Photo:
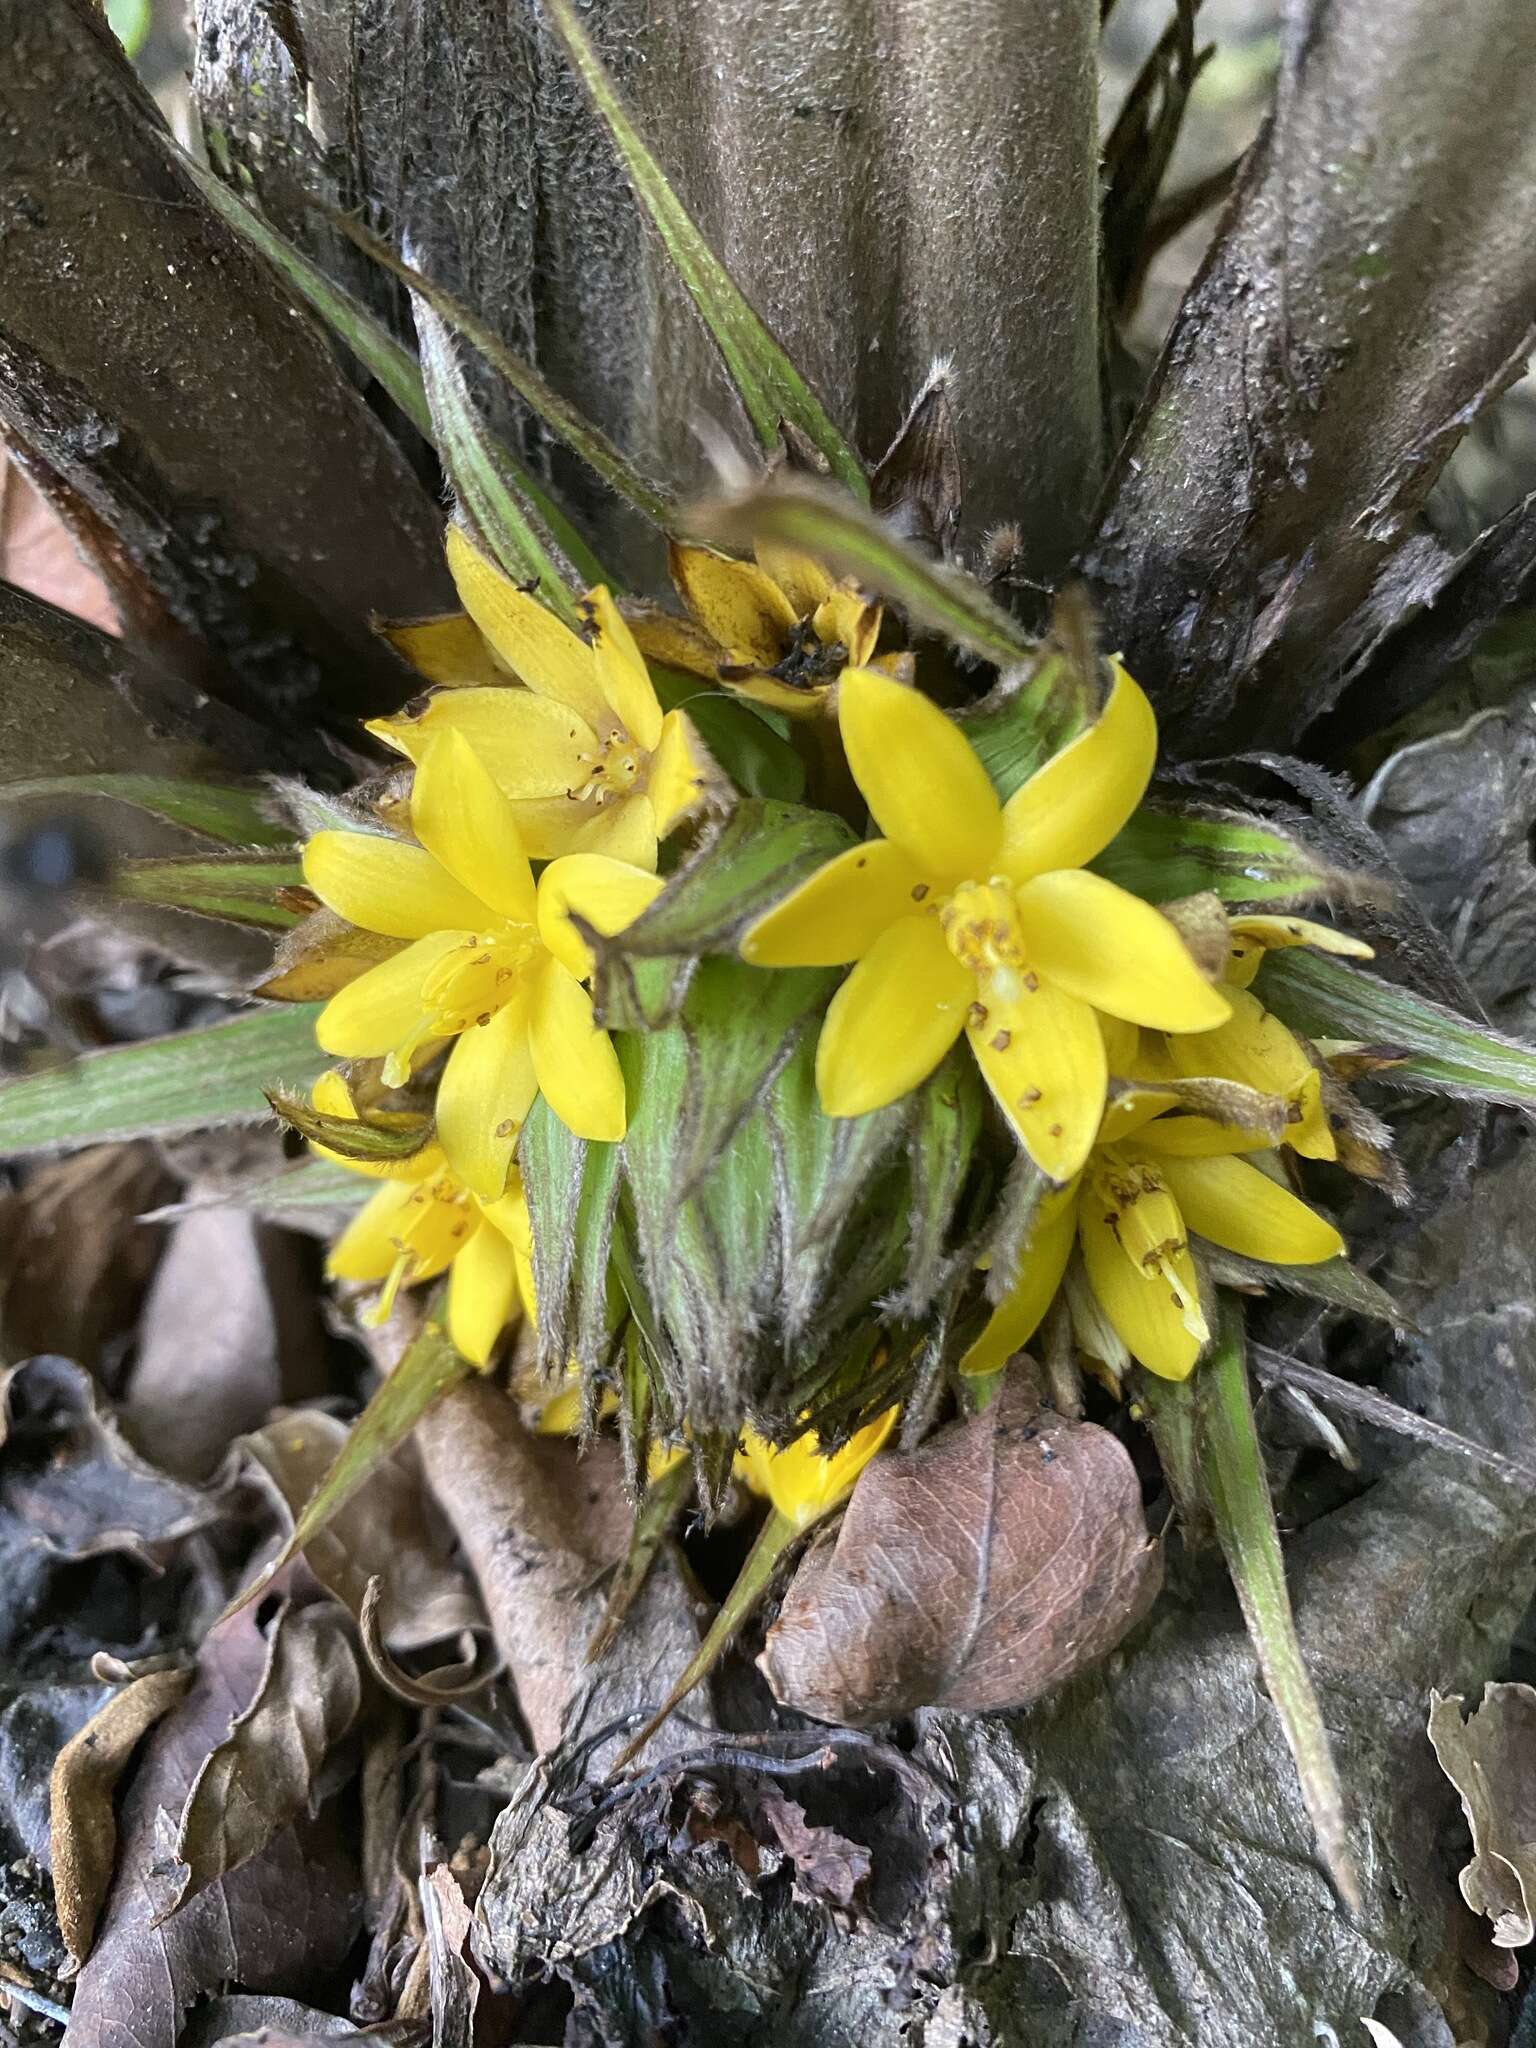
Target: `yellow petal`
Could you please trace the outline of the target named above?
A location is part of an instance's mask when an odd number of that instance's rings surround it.
[[[1028,1341],[1038,1327],[1059,1287],[1069,1259],[1076,1234],[1078,1184],[1047,1193],[1024,1249],[1013,1286],[961,1360],[959,1370],[964,1376],[985,1376],[1002,1368]]]
[[[840,965],[861,959],[885,929],[933,897],[932,887],[907,854],[889,840],[873,840],[847,850],[823,866],[748,930],[740,945],[744,959],[766,967]]]
[[[532,923],[536,911],[532,874],[511,804],[461,734],[449,729],[430,743],[417,766],[411,797],[412,826],[417,836],[457,881],[494,912],[517,923]]]
[[[1004,808],[1002,871],[1021,882],[1050,870],[1080,867],[1097,855],[1129,819],[1144,795],[1156,759],[1157,723],[1147,698],[1128,673],[1117,664],[1111,691],[1101,717],[1026,780]]]
[[[662,712],[643,657],[631,631],[605,588],[599,587],[589,592],[584,604],[596,629],[595,654],[597,675],[603,697],[621,727],[639,749],[649,752],[658,745],[662,727]]]
[[[571,791],[582,789],[600,747],[590,724],[563,705],[524,689],[509,686],[491,689],[471,688],[433,695],[417,715],[370,722],[367,729],[413,761],[419,761],[430,744],[450,730],[459,733],[485,765],[506,797],[516,800],[555,798],[568,805]]]
[[[546,959],[534,989],[530,1015],[530,1038],[539,1087],[556,1116],[577,1136],[596,1141],[615,1142],[623,1138],[627,1124],[623,1076],[609,1034],[595,1025],[590,995],[557,959]]]
[[[1162,1116],[1137,1132],[1137,1147],[1158,1157],[1204,1158],[1272,1149],[1275,1141],[1272,1134],[1219,1123],[1203,1114]]]
[[[1181,1160],[1165,1157],[1158,1163],[1177,1200],[1190,1230],[1239,1255],[1279,1264],[1316,1264],[1344,1253],[1344,1241],[1334,1226],[1294,1195],[1242,1159],[1230,1157]]]
[[[594,966],[591,951],[570,919],[571,910],[605,938],[623,930],[662,892],[664,884],[660,877],[628,863],[597,854],[572,854],[553,861],[542,873],[538,887],[538,929],[546,948],[579,980],[585,980]]]
[[[833,701],[833,683],[786,682],[765,673],[738,672],[723,677],[724,685],[733,695],[788,717],[807,720],[824,714]]]
[[[505,680],[485,639],[467,614],[460,612],[400,621],[375,621],[375,628],[416,671],[435,684],[446,687],[496,684]]]
[[[815,558],[795,549],[770,541],[759,541],[753,546],[756,563],[784,593],[798,619],[808,618],[833,592],[834,580]]]
[[[1228,918],[1232,947],[1225,977],[1243,988],[1250,984],[1267,951],[1302,946],[1354,959],[1374,959],[1374,950],[1362,940],[1315,921],[1273,914],[1247,914]]]
[[[1293,1033],[1246,989],[1228,984],[1225,991],[1232,1009],[1228,1022],[1210,1031],[1175,1034],[1168,1039],[1168,1052],[1179,1073],[1193,1077],[1216,1076],[1239,1082],[1267,1094],[1286,1098],[1293,1106],[1293,1119],[1282,1140],[1305,1157],[1336,1159],[1337,1145],[1321,1103],[1321,1078]]]
[[[728,663],[769,669],[782,659],[798,616],[781,588],[756,565],[730,559],[704,547],[673,542],[668,552],[671,577],[696,623],[718,644]]]
[[[476,930],[486,919],[485,907],[448,872],[426,848],[370,833],[326,830],[314,835],[303,847],[304,880],[325,905],[352,924],[393,937],[416,940],[443,929]]]
[[[381,1057],[422,1041],[436,1014],[425,1008],[422,986],[429,971],[464,941],[463,932],[440,932],[420,940],[351,982],[331,999],[316,1021],[316,1040],[323,1050],[345,1058]]]
[[[659,738],[652,754],[646,792],[653,807],[657,837],[664,838],[696,812],[719,773],[686,712],[672,710],[662,720]]]
[[[629,621],[636,644],[649,662],[715,681],[726,654],[696,623],[653,608],[634,611]]]
[[[499,657],[534,692],[573,710],[599,735],[614,723],[601,687],[593,649],[530,594],[518,588],[469,539],[460,526],[451,523],[447,536],[447,561],[464,606]]]
[[[1035,987],[1013,988],[1018,977],[1009,975],[1000,989],[998,976],[982,986],[967,1018],[967,1035],[985,1081],[1037,1167],[1056,1183],[1066,1183],[1082,1169],[1094,1142],[1104,1107],[1108,1075],[1102,1036],[1093,1009],[1050,982],[1035,976]]]
[[[358,1114],[348,1082],[340,1069],[331,1068],[316,1079],[311,1090],[311,1102],[313,1107],[322,1114],[356,1121]]]
[[[375,1192],[342,1233],[327,1258],[326,1271],[333,1278],[365,1282],[382,1280],[388,1276],[399,1257],[396,1236],[402,1217],[411,1203],[413,1188],[408,1184],[391,1181]]]
[[[813,621],[813,630],[823,647],[831,648],[840,645],[844,650],[844,666],[864,667],[874,652],[879,635],[882,612],[879,602],[869,599],[851,586],[842,586],[817,608]]]
[[[1142,1366],[1164,1378],[1178,1380],[1187,1377],[1200,1354],[1205,1339],[1188,1327],[1187,1312],[1160,1273],[1144,1273],[1123,1251],[1105,1206],[1085,1194],[1079,1218],[1079,1234],[1088,1283],[1115,1332]],[[1198,1277],[1187,1249],[1166,1254],[1193,1298],[1198,1299]]]
[[[649,796],[637,791],[615,801],[606,802],[585,814],[558,850],[562,853],[586,853],[600,855],[654,872],[657,862],[657,836],[654,810]]]
[[[1099,1144],[1113,1143],[1152,1124],[1177,1104],[1177,1096],[1150,1084],[1132,1082],[1116,1085],[1112,1078],[1110,1096],[1106,1104],[1098,1135]],[[1101,1026],[1107,1021],[1101,1014]]]
[[[516,1260],[511,1247],[499,1231],[482,1221],[452,1262],[449,1275],[447,1313],[449,1336],[460,1353],[478,1367],[488,1367],[502,1334],[517,1312],[519,1300]]]
[[[821,1029],[815,1063],[820,1105],[829,1116],[860,1116],[897,1100],[926,1079],[961,1033],[975,982],[950,955],[936,919],[930,916],[903,917],[880,933],[833,997]]]
[[[853,1435],[843,1447],[829,1457],[821,1454],[818,1432],[809,1430],[780,1450],[765,1445],[751,1464],[761,1487],[776,1510],[801,1529],[809,1526],[841,1503],[851,1491],[860,1474],[889,1437],[899,1411],[894,1406]]]
[[[843,673],[838,690],[838,718],[849,766],[882,834],[897,843],[927,874],[950,881],[987,879],[997,863],[1001,815],[996,794],[978,756],[953,720],[922,694],[873,669],[849,669]]]
[[[1225,996],[1204,979],[1175,927],[1157,909],[1085,869],[1065,869],[1037,876],[1015,890],[1024,947],[1034,968],[1064,989],[1112,1015],[1145,1026],[1173,1032],[1199,1031],[1223,1022],[1230,1013]]]
[[[528,998],[514,999],[492,1013],[487,1023],[471,1025],[455,1042],[437,1091],[437,1137],[453,1170],[482,1201],[493,1202],[504,1192],[518,1133],[538,1090],[529,1043]]]

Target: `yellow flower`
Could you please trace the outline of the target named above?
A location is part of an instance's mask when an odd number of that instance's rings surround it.
[[[437,1134],[450,1166],[477,1196],[492,1202],[503,1193],[518,1129],[539,1091],[568,1128],[588,1139],[617,1141],[626,1125],[624,1083],[610,1037],[596,1026],[590,997],[582,985],[593,962],[568,913],[575,909],[597,932],[616,932],[650,902],[662,886],[653,874],[603,855],[574,855],[550,863],[535,886],[511,805],[460,734],[448,731],[422,753],[411,794],[411,819],[417,842],[349,830],[320,832],[304,847],[304,878],[326,906],[351,923],[410,943],[342,988],[321,1013],[315,1030],[322,1049],[345,1058],[384,1058],[386,1082],[399,1086],[426,1051],[455,1039],[437,1094]]]
[[[1012,1288],[961,1362],[962,1373],[981,1376],[996,1370],[1033,1335],[1062,1282],[1075,1244],[1080,1244],[1086,1283],[1111,1326],[1134,1359],[1163,1378],[1186,1378],[1211,1334],[1188,1238],[1191,1231],[1232,1252],[1274,1264],[1316,1264],[1342,1254],[1345,1244],[1335,1228],[1258,1166],[1234,1155],[1252,1148],[1252,1136],[1197,1115],[1163,1115],[1166,1098],[1142,1088],[1106,1109],[1098,1142],[1079,1178],[1045,1195]]]
[[[1231,1018],[1214,1029],[1169,1037],[1165,1047],[1172,1073],[1188,1077],[1216,1077],[1241,1083],[1289,1102],[1292,1119],[1281,1142],[1304,1157],[1335,1160],[1339,1149],[1322,1100],[1322,1075],[1295,1034],[1264,1007],[1248,988],[1268,950],[1304,945],[1348,957],[1370,959],[1373,950],[1360,940],[1322,924],[1287,916],[1247,914],[1229,917],[1230,949],[1222,985],[1231,1005]],[[1258,1149],[1271,1141],[1255,1132],[1250,1149]]]
[[[417,763],[435,737],[451,731],[465,737],[511,803],[523,845],[535,860],[571,852],[601,853],[654,871],[658,843],[699,806],[715,770],[684,712],[663,713],[635,640],[605,588],[594,589],[583,602],[589,637],[578,636],[480,553],[458,526],[449,526],[448,562],[470,618],[506,668],[529,687],[469,686],[437,691],[419,711],[372,723],[368,729]]]
[[[749,930],[741,947],[747,960],[765,966],[856,964],[830,1004],[817,1051],[817,1088],[828,1115],[853,1116],[879,1108],[919,1085],[965,1031],[986,1082],[1032,1158],[1052,1180],[1067,1181],[1082,1168],[1097,1131],[1108,1078],[1098,1011],[1170,1032],[1211,1029],[1228,1019],[1229,1001],[1204,979],[1172,923],[1149,905],[1082,868],[1119,830],[1141,799],[1156,756],[1156,720],[1138,685],[1119,669],[1102,716],[1001,805],[980,760],[955,722],[917,692],[875,671],[852,669],[839,688],[839,720],[850,769],[884,838],[867,841],[831,861]]]
[[[331,1278],[384,1284],[372,1320],[385,1320],[400,1286],[413,1286],[448,1271],[448,1330],[455,1347],[476,1366],[487,1367],[504,1330],[521,1314],[531,1321],[534,1313],[530,1218],[515,1171],[503,1196],[490,1203],[477,1199],[451,1170],[440,1146],[432,1142],[410,1158],[388,1164],[356,1162],[320,1145],[311,1147],[316,1153],[383,1183],[345,1230],[326,1260]],[[333,1070],[316,1081],[312,1094],[314,1107],[326,1114],[354,1119],[358,1113],[345,1079]]]
[[[749,1427],[743,1434],[735,1465],[738,1475],[799,1531],[836,1509],[851,1491],[863,1469],[883,1446],[894,1427],[898,1411],[894,1405],[855,1433],[841,1449],[827,1456],[821,1452],[819,1434],[811,1428],[782,1448],[777,1448]]]
[[[844,669],[872,666],[906,677],[911,671],[909,654],[874,658],[882,620],[881,602],[865,595],[851,580],[834,581],[815,559],[785,547],[759,543],[755,563],[736,560],[704,547],[673,542],[669,551],[669,571],[690,616],[685,620],[657,611],[634,620],[635,639],[645,655],[655,662],[727,684],[731,689],[768,707],[798,717],[830,710],[833,689]]]

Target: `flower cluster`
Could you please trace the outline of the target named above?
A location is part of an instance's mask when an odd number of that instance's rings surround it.
[[[384,1182],[334,1248],[331,1272],[393,1291],[449,1272],[449,1329],[466,1357],[485,1366],[518,1318],[533,1321],[529,1212],[515,1161],[535,1097],[576,1137],[603,1146],[624,1141],[631,1111],[619,1049],[593,1007],[594,942],[619,937],[667,888],[668,838],[733,795],[684,709],[664,711],[647,663],[724,686],[800,729],[820,713],[819,755],[836,746],[854,843],[758,902],[733,939],[740,960],[762,975],[845,968],[816,1027],[815,1092],[824,1119],[868,1119],[922,1088],[963,1040],[1008,1137],[1036,1174],[1036,1209],[1009,1271],[990,1273],[991,1311],[976,1301],[957,1362],[963,1383],[987,1379],[1030,1339],[1058,1300],[1082,1351],[1113,1377],[1133,1362],[1173,1379],[1191,1371],[1213,1329],[1206,1247],[1268,1265],[1322,1264],[1343,1254],[1341,1236],[1294,1191],[1292,1159],[1336,1156],[1326,1062],[1265,1008],[1249,986],[1267,950],[1300,945],[1363,956],[1369,949],[1327,926],[1280,914],[1231,915],[1218,961],[1186,940],[1181,919],[1093,866],[1142,805],[1156,761],[1156,717],[1133,677],[1111,662],[1098,712],[1003,800],[963,725],[915,687],[910,654],[881,652],[882,606],[803,555],[767,548],[750,562],[674,542],[670,559],[686,618],[587,593],[574,631],[506,577],[456,525],[447,554],[466,612],[418,639],[435,689],[372,730],[411,763],[409,801],[311,836],[302,860],[308,888],[332,918],[369,935],[370,957],[332,993],[316,1024],[321,1047],[348,1065],[318,1086],[314,1106],[333,1117],[361,1117],[348,1074],[431,1108],[431,1140],[406,1159],[365,1166]],[[749,1430],[740,1474],[776,1499],[808,1458],[818,1471],[797,1492],[819,1500],[836,1476],[812,1425],[784,1452]],[[859,1465],[883,1440],[895,1408],[855,1434]]]

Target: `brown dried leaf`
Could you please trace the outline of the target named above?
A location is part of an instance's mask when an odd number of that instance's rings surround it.
[[[868,1879],[872,1867],[871,1850],[829,1826],[809,1823],[803,1805],[771,1789],[757,1803],[757,1813],[794,1867],[797,1892],[845,1909],[852,1906],[858,1887]]]
[[[433,2048],[472,2048],[480,1981],[468,1959],[473,1914],[449,1865],[439,1862],[422,1875],[419,1887],[428,1958]]]
[[[306,1544],[304,1561],[316,1577],[360,1622],[371,1577],[383,1578],[377,1620],[381,1639],[397,1657],[457,1639],[467,1632],[486,1634],[485,1616],[462,1572],[450,1560],[450,1535],[423,1485],[415,1453],[408,1446],[379,1461],[366,1482]],[[348,1439],[348,1425],[321,1410],[299,1409],[282,1416],[244,1439],[239,1450],[259,1468],[288,1534]]]
[[[138,1353],[129,1385],[124,1424],[138,1446],[164,1468],[189,1478],[206,1479],[235,1437],[257,1425],[284,1399],[300,1399],[325,1385],[325,1339],[299,1249],[286,1234],[265,1228],[236,1207],[198,1208],[177,1220],[143,1309]]]
[[[27,1526],[33,1545],[72,1560],[118,1550],[147,1561],[156,1547],[173,1542],[219,1518],[219,1504],[209,1496],[156,1470],[132,1451],[99,1403],[89,1376],[68,1360],[44,1355],[0,1372],[0,1512]]]
[[[118,1871],[94,1947],[78,1977],[65,2048],[175,2048],[183,2012],[202,1994],[226,1982],[301,1998],[328,1987],[356,1935],[359,1917],[355,1866],[335,1823],[302,1821],[279,1832],[260,1855],[160,1922],[146,1880],[160,1858],[161,1812],[179,1813],[209,1754],[228,1737],[231,1722],[246,1712],[267,1668],[267,1642],[247,1610],[211,1631],[201,1646],[192,1689],[154,1732],[123,1803]]]
[[[51,1352],[93,1367],[105,1344],[129,1331],[160,1248],[161,1233],[140,1223],[140,1213],[167,1199],[174,1185],[149,1145],[101,1145],[36,1167],[7,1206],[4,1246],[0,1253],[0,1334],[11,1358]]]
[[[1460,1890],[1469,1907],[1493,1921],[1491,1939],[1496,1948],[1522,1948],[1536,1936],[1536,1690],[1519,1683],[1488,1683],[1480,1705],[1463,1721],[1463,1697],[1433,1694],[1428,1730],[1438,1761],[1458,1791],[1473,1841],[1473,1857],[1459,1875]]]
[[[286,1606],[273,1621],[265,1670],[250,1703],[200,1765],[186,1800],[174,1840],[172,1867],[151,1873],[149,1888],[157,1901],[156,1923],[259,1854],[294,1821],[317,1805],[316,1786],[323,1761],[354,1724],[363,1700],[358,1662],[345,1619],[336,1607],[324,1602],[297,1610]]]
[[[64,521],[11,460],[0,450],[0,578],[114,635],[120,630],[116,609],[104,579],[84,558]]]
[[[1042,1412],[1027,1377],[1017,1373],[987,1412],[945,1429],[913,1452],[882,1456],[861,1475],[835,1542],[814,1549],[795,1575],[759,1662],[779,1702],[827,1721],[862,1726],[932,1704],[978,1712],[1027,1704],[1106,1654],[1147,1611],[1161,1584],[1161,1553],[1147,1536],[1136,1475],[1126,1451],[1106,1429]]]
[[[189,1669],[166,1669],[142,1675],[114,1694],[56,1756],[50,1780],[50,1859],[60,1931],[77,1966],[88,1956],[97,1919],[111,1882],[118,1840],[113,1792],[139,1741],[184,1693],[192,1675]]]

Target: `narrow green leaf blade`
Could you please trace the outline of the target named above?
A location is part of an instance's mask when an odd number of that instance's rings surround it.
[[[430,1317],[363,1410],[327,1472],[297,1518],[288,1541],[255,1581],[237,1596],[220,1620],[247,1604],[287,1564],[304,1550],[409,1434],[435,1400],[475,1369],[453,1346],[442,1324]]]
[[[800,549],[900,606],[912,620],[1004,669],[1037,665],[1042,649],[970,576],[923,556],[867,509],[806,478],[778,478],[727,503],[708,508],[701,518],[710,539],[744,551],[760,538]]]
[[[325,272],[225,184],[216,173],[183,154],[180,166],[211,206],[231,228],[272,263],[289,284],[305,298],[332,331],[364,363],[402,411],[428,440],[432,439],[432,422],[420,371],[414,357],[363,304],[335,283]]]
[[[651,1568],[692,1489],[695,1477],[689,1459],[682,1458],[646,1486],[638,1507],[628,1549],[611,1588],[602,1618],[587,1647],[584,1661],[590,1665],[600,1659],[615,1638],[628,1611],[645,1584]]]
[[[573,630],[580,624],[575,597],[553,549],[552,535],[531,502],[531,479],[487,429],[463,371],[453,339],[436,312],[417,295],[413,302],[436,445],[463,512],[504,572],[519,585],[533,585],[542,601]]]
[[[1391,983],[1323,954],[1295,948],[1270,952],[1255,981],[1255,993],[1286,1023],[1310,1036],[1356,1039],[1403,1052],[1407,1057],[1371,1077],[1384,1084],[1520,1106],[1536,1105],[1536,1050],[1400,985]]]
[[[1149,806],[1141,808],[1091,865],[1096,872],[1145,900],[1165,902],[1209,891],[1229,903],[1294,903],[1304,898],[1360,890],[1360,880],[1341,875],[1286,833],[1266,823],[1234,813],[1178,810]]]
[[[329,1063],[313,1038],[318,1003],[258,1009],[197,1031],[92,1052],[45,1072],[0,1080],[0,1156],[69,1150],[100,1142],[259,1121],[272,1115],[263,1090],[279,1077],[293,1083],[310,1083]]]
[[[1215,1524],[1266,1684],[1296,1764],[1303,1797],[1325,1863],[1341,1896],[1357,1913],[1360,1908],[1359,1883],[1349,1842],[1342,1789],[1320,1707],[1298,1640],[1286,1584],[1282,1552],[1252,1408],[1241,1309],[1229,1298],[1224,1302],[1218,1342],[1189,1383],[1200,1410],[1201,1471]]]
[[[547,12],[612,139],[634,187],[715,344],[763,449],[778,447],[781,420],[797,427],[825,458],[834,476],[859,498],[867,501],[869,490],[862,463],[698,229],[630,119],[570,0],[546,0]]]
[[[111,877],[111,892],[124,899],[192,912],[229,922],[271,930],[289,930],[301,923],[306,912],[287,908],[276,900],[278,890],[303,886],[303,871],[298,861],[282,853],[264,857],[235,855],[133,860],[121,864]]]
[[[643,517],[665,530],[673,513],[668,498],[640,473],[616,445],[472,313],[469,308],[399,256],[388,245],[352,218],[338,216],[335,223],[371,258],[406,284],[414,295],[474,347],[550,430]]]
[[[80,798],[106,798],[121,803],[225,845],[278,848],[292,845],[298,836],[293,827],[272,818],[268,793],[244,786],[144,774],[128,773],[30,778],[0,786],[0,799],[7,801],[48,800],[65,804]]]

